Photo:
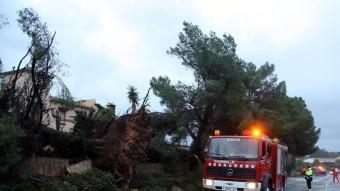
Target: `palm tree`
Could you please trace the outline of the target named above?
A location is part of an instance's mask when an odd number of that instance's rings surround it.
[[[131,104],[132,113],[135,113],[136,111],[136,109],[139,103],[138,104],[139,99],[138,97],[138,93],[135,87],[130,85],[128,88],[128,97],[129,101]]]

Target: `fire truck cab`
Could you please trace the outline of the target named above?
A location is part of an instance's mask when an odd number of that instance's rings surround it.
[[[286,160],[288,147],[280,142],[276,139],[272,140],[266,136],[255,133],[255,134],[239,136],[210,136],[208,143],[203,173],[203,186],[208,189],[214,190],[235,191],[284,191],[287,181]]]

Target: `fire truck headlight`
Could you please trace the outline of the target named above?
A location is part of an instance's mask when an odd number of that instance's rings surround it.
[[[204,184],[205,182],[205,185],[209,186],[213,186],[213,180],[209,179],[205,179]]]
[[[256,183],[252,182],[248,182],[250,183],[246,183],[246,188],[249,189],[256,189]]]

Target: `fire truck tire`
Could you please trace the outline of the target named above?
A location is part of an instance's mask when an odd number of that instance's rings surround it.
[[[260,191],[273,191],[272,187],[271,186],[271,181],[269,177],[270,176],[266,176],[263,178],[263,182],[262,180]]]

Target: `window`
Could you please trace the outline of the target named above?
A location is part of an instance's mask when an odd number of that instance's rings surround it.
[[[64,111],[59,111],[59,114],[60,120],[64,122],[65,121],[65,117],[66,115]]]
[[[245,138],[233,138],[223,137],[221,138],[212,138],[210,142],[209,149],[209,156],[213,158],[234,159],[255,160],[257,159],[258,153],[258,145],[259,141],[257,139]]]
[[[277,173],[279,174],[281,173],[285,173],[286,171],[287,163],[286,159],[287,161],[287,152],[280,148],[278,150],[278,154],[277,159],[278,157],[277,166]]]
[[[59,109],[55,109],[53,110],[55,115],[54,116],[55,118],[56,128],[58,131],[62,131],[63,130],[63,126],[65,125],[66,116],[66,112],[64,111],[60,111]]]
[[[272,145],[269,143],[267,143],[267,149],[268,155],[271,155]]]
[[[262,142],[262,157],[265,157],[266,155],[266,143],[264,142]]]

